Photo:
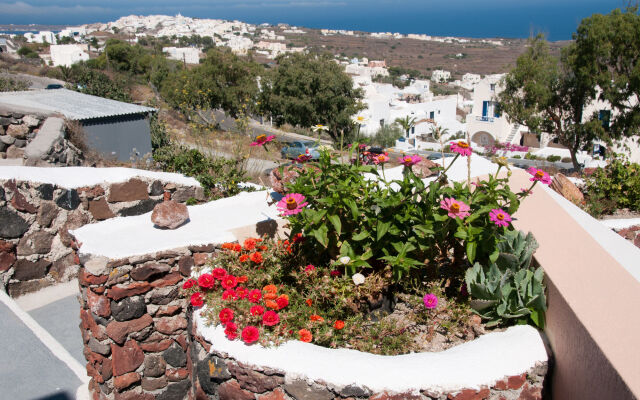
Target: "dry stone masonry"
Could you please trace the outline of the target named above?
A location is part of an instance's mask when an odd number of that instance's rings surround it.
[[[165,190],[175,202],[183,202],[192,197],[200,201],[204,200],[204,191],[198,186],[185,186],[158,179],[132,178],[122,183],[106,183],[74,188],[65,188],[54,184],[11,179],[7,180],[0,179],[0,255],[0,285],[13,297],[32,292],[53,284],[70,280],[76,276],[79,263],[76,252],[81,244],[75,242],[69,231],[88,224],[120,216],[134,216],[152,211],[155,205],[163,201]]]

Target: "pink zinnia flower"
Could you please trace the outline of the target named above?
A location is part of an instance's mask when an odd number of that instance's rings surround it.
[[[534,167],[531,167],[527,169],[527,172],[534,176],[529,180],[532,181],[539,181],[547,185],[551,183],[551,179],[549,175],[549,174],[542,170],[538,169]]]
[[[436,295],[429,293],[424,296],[423,299],[424,304],[427,309],[432,309],[436,308],[438,303],[438,299]]]
[[[250,146],[263,146],[267,143],[271,141],[275,138],[275,135],[267,136],[263,134],[256,137],[255,141],[250,144]]]
[[[383,164],[389,161],[389,157],[387,155],[383,154],[376,155],[378,156],[373,157],[373,160],[374,164],[378,165]]]
[[[464,219],[466,217],[470,215],[469,211],[470,207],[466,204],[453,198],[444,198],[440,203],[440,208],[447,210],[448,216],[455,219],[456,218]]]
[[[308,204],[305,200],[305,196],[297,193],[288,194],[277,203],[277,207],[283,216],[294,215],[299,213],[303,210],[301,209]]]
[[[454,152],[459,154],[463,156],[470,156],[472,153],[472,149],[468,143],[464,141],[460,141],[456,142],[452,142],[450,145],[450,149]]]
[[[492,209],[489,215],[490,217],[491,222],[498,226],[507,227],[512,219],[510,215],[503,210],[501,209]]]
[[[407,155],[399,158],[398,161],[402,164],[407,167],[410,167],[422,161],[421,157],[417,155],[410,155],[412,156]]]
[[[308,274],[314,271],[315,270],[315,266],[311,264],[309,264],[304,268],[304,272]]]
[[[299,154],[297,158],[293,160],[293,163],[301,163],[301,164],[309,161],[313,158],[312,157],[309,153],[308,148],[306,151],[306,154]]]

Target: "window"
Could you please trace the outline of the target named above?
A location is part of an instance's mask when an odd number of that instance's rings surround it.
[[[415,126],[414,126],[412,127],[411,128],[411,134],[415,134]]]
[[[601,121],[602,127],[606,130],[608,130],[610,126],[611,112],[610,110],[600,110],[598,119]]]
[[[498,118],[501,114],[500,115],[499,105],[497,102],[489,101],[483,101],[483,107],[482,116],[487,118],[490,117],[494,117]]]
[[[379,122],[381,127],[383,127],[385,122],[385,121],[384,119],[380,119],[380,120]]]
[[[490,91],[494,92],[495,90],[495,88],[496,84],[490,84]]]
[[[429,118],[433,120],[435,116],[434,110],[433,112],[432,110],[429,114]]]

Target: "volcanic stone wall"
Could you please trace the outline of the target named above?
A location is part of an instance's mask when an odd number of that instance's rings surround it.
[[[218,250],[214,245],[203,245],[114,260],[99,256],[83,256],[79,276],[81,295],[81,328],[88,374],[91,378],[89,388],[94,399],[118,400],[122,399],[165,400],[186,398],[191,391],[192,365],[188,356],[187,317],[187,300],[180,297],[179,289],[194,265],[203,265],[209,257]]]
[[[173,183],[145,178],[133,178],[123,183],[109,183],[72,189],[63,188],[52,184],[0,179],[0,286],[14,297],[60,282],[68,281],[77,275],[79,261],[75,252],[81,244],[75,242],[69,231],[87,224],[119,216],[133,216],[150,212],[156,204],[162,201],[165,195],[182,204],[192,197],[203,202],[204,193],[201,187],[177,185]]]

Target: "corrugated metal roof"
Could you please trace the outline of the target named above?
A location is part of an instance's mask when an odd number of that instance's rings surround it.
[[[0,106],[23,108],[59,113],[72,120],[81,120],[152,112],[156,111],[156,109],[85,94],[65,89],[54,89],[52,90],[22,91],[16,92],[4,92],[0,93]]]

